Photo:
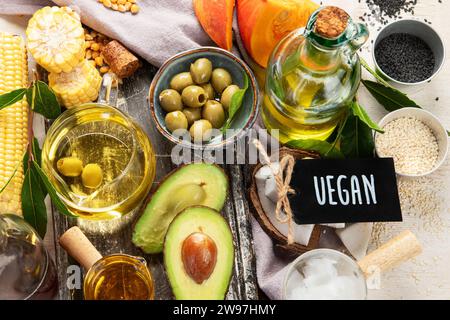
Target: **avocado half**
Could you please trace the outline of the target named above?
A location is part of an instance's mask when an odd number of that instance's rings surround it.
[[[227,292],[232,273],[234,260],[234,250],[232,233],[228,224],[219,212],[207,207],[195,206],[186,209],[175,218],[170,225],[165,238],[164,253],[164,260],[166,272],[176,300],[217,300],[224,299]]]
[[[160,184],[150,199],[144,210],[143,214],[138,220],[133,230],[132,242],[146,253],[160,253],[163,249],[164,239],[169,225],[178,213],[191,206],[198,205],[206,206],[219,211],[223,208],[226,199],[228,187],[228,178],[222,169],[216,165],[204,163],[193,163],[181,167],[175,170],[164,179]]]

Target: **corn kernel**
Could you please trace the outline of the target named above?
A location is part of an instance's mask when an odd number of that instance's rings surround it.
[[[126,12],[126,9],[124,5],[118,5],[118,11],[122,12]]]
[[[85,58],[87,59],[91,59],[92,57],[92,51],[89,49],[88,49],[85,54]]]
[[[100,48],[98,43],[92,43],[91,45],[91,49],[94,51],[99,51]]]
[[[134,14],[138,13],[140,9],[138,5],[134,4],[133,4],[130,9],[130,11]]]
[[[107,66],[102,66],[99,71],[102,73],[107,73],[109,71],[109,67]]]
[[[119,5],[124,5],[126,2],[126,0],[118,0],[117,3]]]
[[[100,53],[98,51],[94,51],[93,53],[92,51],[92,58],[95,59],[98,57],[99,57]]]
[[[96,64],[100,67],[103,65],[103,58],[100,56],[99,56],[96,58],[95,59]]]
[[[132,4],[129,2],[128,2],[124,5],[127,12],[128,11],[129,11],[131,7]]]
[[[112,5],[111,0],[103,0],[103,5],[108,8],[110,8]]]

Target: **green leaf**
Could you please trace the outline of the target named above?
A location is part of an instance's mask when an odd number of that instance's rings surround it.
[[[38,140],[35,138],[34,138],[32,143],[32,147],[33,157],[36,162],[40,165],[41,165],[41,154],[42,152],[40,148]],[[45,197],[47,194],[47,190],[41,179],[41,188]]]
[[[47,176],[46,175],[35,161],[32,162],[34,168],[35,168],[40,177],[42,182],[45,186],[49,195],[50,195],[52,201],[60,213],[72,217],[76,217],[76,215],[72,214],[67,208],[66,206],[58,196],[56,191],[50,182]]]
[[[35,138],[34,137],[32,144],[32,149],[35,161],[40,165],[41,165],[41,154],[42,152],[40,147],[39,144],[38,140]]]
[[[341,159],[345,157],[344,156],[341,151],[340,151],[332,144],[328,142],[324,141],[317,140],[311,139],[307,139],[303,140],[294,140],[290,141],[286,144],[288,147],[306,150],[309,151],[313,151],[319,153],[322,157],[327,158]]]
[[[0,95],[0,110],[17,102],[21,100],[25,94],[26,94],[27,90],[26,88],[21,88],[16,90]]]
[[[372,158],[374,155],[374,144],[372,132],[371,128],[366,125],[360,118],[352,114],[349,114],[341,135],[340,146],[340,150],[346,157],[351,158]]]
[[[58,117],[61,112],[61,108],[54,93],[45,82],[39,81],[35,81],[31,87],[27,90],[26,95],[28,103],[32,108],[34,112],[41,114],[48,119],[54,119]]]
[[[378,126],[378,124],[373,121],[369,116],[364,108],[355,100],[356,101],[353,101],[351,105],[351,109],[353,113],[353,115],[357,116],[360,120],[364,122],[367,126],[376,131],[381,133],[385,132]]]
[[[372,95],[386,110],[391,111],[406,107],[412,107],[421,108],[415,102],[407,97],[407,95],[398,90],[391,87],[388,87],[380,83],[368,80],[362,80],[362,82],[367,89]]]
[[[25,173],[24,181],[21,194],[22,200],[22,210],[24,218],[38,233],[42,238],[44,237],[46,232],[47,226],[47,212],[45,204],[45,196],[41,189],[41,185],[39,176],[33,167],[28,167]]]
[[[384,80],[381,76],[372,69],[370,67],[365,60],[361,57],[359,57],[360,62],[363,67],[371,74],[376,78],[378,82],[379,82],[387,87],[393,88],[389,83]]]
[[[243,102],[244,97],[249,85],[248,75],[244,74],[244,88],[237,90],[233,95],[231,99],[228,115],[228,118],[222,129],[222,131],[224,131],[229,128],[235,116],[241,107]]]

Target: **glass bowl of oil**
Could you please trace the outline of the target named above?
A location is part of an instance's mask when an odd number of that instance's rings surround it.
[[[139,207],[143,200],[147,196],[154,178],[156,161],[152,146],[148,138],[140,126],[119,110],[106,104],[90,103],[69,109],[56,119],[48,131],[42,150],[42,168],[55,188],[59,196],[71,212],[81,218],[91,220],[108,220],[119,218]],[[69,177],[62,175],[57,168],[57,161],[67,157],[75,157],[81,160],[83,164],[97,164],[102,170],[103,175],[101,184],[95,188],[88,188],[83,185],[81,176]]]
[[[87,300],[154,300],[154,286],[151,274],[147,267],[146,260],[141,257],[136,257],[125,254],[113,254],[102,258],[91,267],[85,276],[83,289],[84,291],[84,298]]]

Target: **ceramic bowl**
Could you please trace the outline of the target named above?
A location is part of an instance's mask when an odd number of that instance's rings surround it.
[[[174,143],[195,149],[200,148],[211,148],[213,149],[223,147],[239,138],[245,133],[245,129],[251,128],[257,118],[260,101],[260,96],[258,86],[254,76],[249,67],[240,59],[228,51],[214,47],[202,47],[182,52],[170,58],[164,63],[155,76],[151,84],[149,91],[149,102],[151,115],[160,133],[169,140]],[[231,124],[230,129],[234,129],[233,134],[221,135],[217,135],[210,140],[201,144],[197,144],[175,136],[167,129],[164,119],[167,113],[162,108],[159,101],[159,94],[164,90],[169,88],[169,83],[173,76],[179,73],[189,71],[191,63],[200,58],[207,58],[212,62],[213,68],[223,68],[229,71],[235,84],[243,88],[246,74],[249,85],[244,97],[242,105]]]
[[[380,74],[383,78],[391,81],[395,83],[408,86],[422,84],[430,81],[442,68],[445,58],[445,49],[442,38],[440,36],[430,25],[422,21],[411,19],[402,19],[390,23],[383,27],[377,36],[372,47],[372,57],[378,74]],[[435,59],[435,65],[432,76],[422,81],[409,83],[397,80],[386,74],[378,65],[375,55],[375,49],[379,42],[390,35],[397,33],[402,33],[411,34],[418,37],[427,43],[431,50],[433,51]]]
[[[448,136],[446,130],[438,118],[428,111],[418,108],[414,108],[410,107],[408,108],[404,108],[391,112],[381,119],[378,125],[382,128],[387,124],[392,121],[399,118],[406,117],[413,117],[421,121],[431,129],[435,136],[437,140],[439,151],[438,158],[434,167],[430,171],[419,174],[409,174],[403,173],[396,171],[397,174],[401,176],[412,177],[419,177],[427,175],[432,173],[438,169],[443,163],[447,156],[448,148]],[[377,150],[377,136],[381,133],[375,133],[375,150],[378,156],[380,156]]]

